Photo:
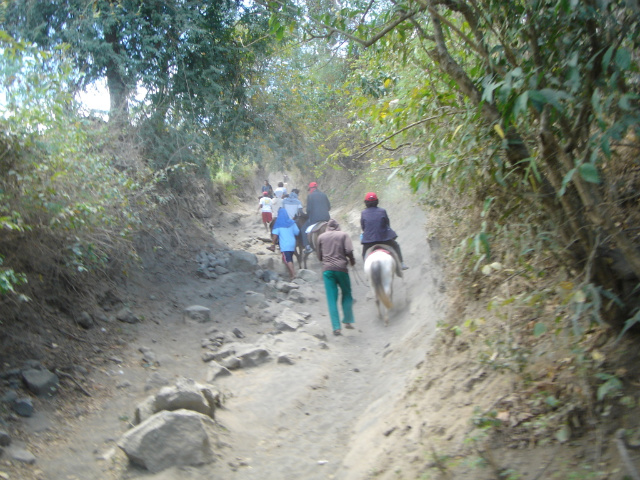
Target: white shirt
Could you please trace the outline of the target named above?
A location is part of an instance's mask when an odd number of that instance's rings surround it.
[[[267,197],[262,197],[259,202],[262,208],[261,211],[264,212],[272,212],[272,205],[273,201],[271,198]]]
[[[272,210],[274,217],[277,217],[279,209],[283,206],[283,199],[278,197],[272,199]]]

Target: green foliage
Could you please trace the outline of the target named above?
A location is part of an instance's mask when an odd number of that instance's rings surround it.
[[[602,401],[606,398],[610,397],[614,397],[619,395],[622,389],[623,385],[620,379],[613,375],[602,372],[596,374],[597,378],[604,382],[598,387],[597,392],[597,400]]]
[[[143,169],[132,175],[119,172],[107,157],[100,153],[105,136],[103,131],[90,120],[78,118],[74,113],[76,108],[69,90],[78,78],[64,49],[46,52],[4,36],[0,58],[0,92],[8,101],[0,106],[0,221],[5,232],[26,233],[34,236],[51,234],[67,243],[68,264],[78,272],[103,266],[111,248],[125,240],[140,223],[140,212],[147,208],[147,196],[156,179]]]
[[[340,8],[322,2],[291,8],[280,3],[272,5],[271,29],[281,35],[304,32],[303,38],[327,38],[336,49],[335,55],[351,58],[352,73],[345,85],[351,97],[351,128],[365,139],[340,148],[342,155],[370,157],[378,164],[403,170],[415,191],[444,182],[479,204],[490,202],[491,208],[461,245],[474,273],[501,252],[525,241],[524,228],[511,229],[526,219],[535,239],[544,239],[518,255],[541,254],[547,247],[566,248],[576,265],[592,265],[588,253],[626,245],[623,254],[636,276],[640,278],[640,259],[632,232],[638,228],[638,219],[631,223],[622,206],[615,171],[624,170],[616,153],[626,142],[636,142],[640,131],[640,104],[637,92],[639,28],[637,11],[628,3],[588,4],[540,0],[532,3],[484,1],[478,2],[441,2],[428,8],[425,3],[411,2],[399,6],[394,3],[349,2]],[[598,322],[605,292],[621,297],[622,292],[593,282],[616,275],[601,262],[586,272],[594,287],[585,286],[585,301],[572,302],[574,328],[578,318],[589,316]]]
[[[0,269],[0,298],[9,294],[16,294],[15,287],[27,283],[27,279],[26,275],[20,273],[16,273],[13,269]],[[0,267],[3,263],[3,257],[0,256]],[[22,296],[23,300],[27,297]]]

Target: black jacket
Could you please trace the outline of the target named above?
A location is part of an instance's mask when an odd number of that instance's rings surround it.
[[[307,198],[307,213],[309,217],[309,224],[314,224],[323,221],[327,221],[331,218],[329,213],[331,206],[328,197],[322,192],[316,189],[316,190],[309,194]]]

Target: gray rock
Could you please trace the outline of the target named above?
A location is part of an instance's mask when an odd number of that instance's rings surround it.
[[[291,291],[290,291],[287,298],[291,301],[301,303],[305,303],[307,299],[305,295],[299,290],[293,290]]]
[[[213,432],[214,423],[209,417],[189,410],[178,410],[170,412],[166,411],[159,412],[124,434],[118,442],[118,446],[124,451],[131,463],[141,466],[153,473],[157,473],[167,468],[175,466],[198,466],[213,462],[215,458],[212,443],[212,438],[218,443]]]
[[[289,308],[285,308],[278,316],[274,321],[274,324],[277,330],[282,331],[296,331],[299,327],[305,323],[303,317]]]
[[[193,305],[185,308],[183,318],[184,319],[190,318],[188,319],[194,320],[200,323],[205,323],[211,321],[211,312],[209,308],[203,306],[197,305]]]
[[[276,289],[284,293],[288,293],[292,290],[298,289],[301,287],[300,286],[294,283],[286,282],[282,281],[278,281],[277,283],[276,281]]]
[[[319,276],[316,272],[311,270],[305,269],[300,269],[297,273],[297,277],[305,281],[306,282],[315,282],[318,280]]]
[[[31,398],[27,397],[22,397],[16,399],[12,404],[13,410],[19,415],[23,417],[31,417],[34,412],[34,407]]]
[[[45,369],[40,370],[36,369],[27,369],[22,372],[22,379],[29,391],[39,396],[53,395],[57,392],[59,385],[59,379],[55,374]]]
[[[217,275],[221,275],[228,274],[230,270],[225,267],[221,265],[217,265],[214,270]]]
[[[207,373],[206,380],[208,383],[212,383],[218,378],[231,375],[231,371],[227,368],[214,361],[208,363],[210,368]]]
[[[263,323],[268,323],[273,321],[282,312],[282,308],[277,304],[273,303],[269,303],[267,307],[254,312],[252,316],[259,321]]]
[[[4,446],[2,447],[8,446],[11,442],[11,438],[9,434],[5,431],[4,430],[0,430],[0,446]]]
[[[201,357],[203,362],[206,363],[208,363],[216,360],[216,353],[211,351],[207,351],[203,353]]]
[[[89,329],[93,327],[94,323],[93,319],[90,314],[84,311],[82,312],[81,312],[77,320],[78,325],[85,329]]]
[[[239,349],[236,353],[237,358],[239,359],[243,368],[257,366],[267,362],[271,359],[271,355],[268,350],[263,347],[259,346],[246,346],[246,347]]]
[[[227,369],[230,370],[236,370],[242,368],[242,363],[240,359],[238,357],[232,356],[233,357],[228,357],[220,361],[222,367]]]
[[[251,291],[247,291],[245,294],[245,304],[249,307],[263,307],[266,301],[266,298],[264,294]]]
[[[30,451],[25,448],[16,446],[14,447],[10,447],[7,451],[8,455],[14,460],[31,465],[36,463],[36,458]]]
[[[121,309],[116,313],[116,319],[124,323],[135,324],[140,322],[140,320],[129,308],[125,307]]]
[[[219,402],[217,399],[212,405],[208,399],[218,398],[219,394],[213,392],[207,387],[201,385],[190,379],[182,379],[178,381],[175,386],[167,386],[162,388],[155,397],[155,411],[157,412],[162,410],[173,411],[182,409],[194,411],[214,418],[215,414],[215,409]]]
[[[227,264],[228,270],[237,271],[252,272],[258,268],[258,261],[257,256],[249,252],[242,250],[231,250],[229,253],[229,260]]]
[[[298,326],[297,322],[292,322],[288,320],[275,319],[274,323],[275,327],[278,331],[282,332],[287,331],[293,331],[297,330]]]
[[[160,362],[157,360],[157,356],[154,351],[147,347],[143,346],[139,348],[139,352],[142,353],[142,363],[153,366],[159,366]]]
[[[235,337],[240,339],[245,338],[245,336],[239,328],[234,328],[232,331],[232,332]]]
[[[278,364],[283,364],[292,365],[295,363],[292,359],[289,354],[284,353],[280,353],[278,356],[277,361]]]

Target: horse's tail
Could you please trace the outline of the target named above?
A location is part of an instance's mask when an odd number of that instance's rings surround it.
[[[377,298],[384,304],[387,309],[392,309],[392,302],[389,296],[385,290],[383,282],[383,273],[382,264],[378,261],[373,261],[371,265],[371,280]]]

